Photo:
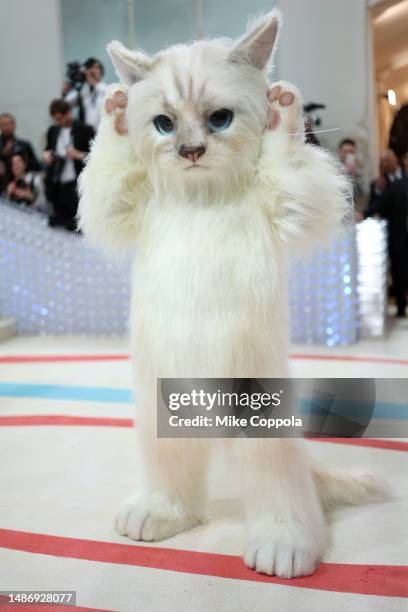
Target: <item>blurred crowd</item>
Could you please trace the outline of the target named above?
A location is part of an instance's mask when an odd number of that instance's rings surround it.
[[[62,227],[71,231],[76,231],[76,216],[78,204],[77,181],[93,138],[98,128],[107,87],[104,81],[104,67],[98,59],[91,57],[82,66],[77,62],[68,63],[66,78],[59,97],[50,102],[49,111],[52,123],[47,132],[45,149],[39,161],[31,143],[19,137],[15,117],[9,112],[0,113],[0,194],[16,204],[33,207],[47,214],[49,225]],[[397,307],[397,316],[405,316],[407,302],[406,295],[408,287],[408,104],[401,107],[394,120],[389,139],[390,148],[382,153],[379,162],[379,174],[372,183],[368,194],[364,194],[362,165],[356,141],[351,138],[345,138],[339,143],[337,154],[344,171],[352,182],[356,207],[356,221],[359,222],[369,217],[385,218],[388,222],[389,248],[393,286]],[[307,141],[319,147],[319,142],[314,132],[314,123],[307,114],[310,109],[324,108],[324,104],[305,107]]]
[[[66,77],[60,96],[50,103],[49,112],[52,124],[47,131],[45,149],[40,159],[38,159],[30,142],[18,136],[16,118],[9,112],[0,113],[0,195],[7,197],[13,203],[32,207],[47,214],[50,227],[59,226],[74,232],[76,228],[75,220],[78,206],[77,179],[81,171],[92,140],[98,128],[101,116],[101,110],[107,87],[103,79],[104,73],[104,66],[98,59],[91,57],[82,65],[76,62],[69,64]]]
[[[355,202],[359,203],[356,209],[356,221],[360,222],[370,217],[386,219],[388,226],[388,248],[392,283],[391,290],[394,296],[397,309],[396,317],[406,317],[408,282],[408,105],[404,105],[400,110],[395,119],[390,136],[390,148],[382,152],[379,162],[379,175],[371,182],[368,198],[362,198],[361,173],[356,142],[352,139],[343,139],[338,148],[338,156],[344,171],[349,177],[352,182]]]

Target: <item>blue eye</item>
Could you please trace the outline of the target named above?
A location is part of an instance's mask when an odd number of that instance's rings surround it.
[[[230,110],[225,108],[218,110],[211,114],[208,119],[208,127],[210,132],[215,132],[224,130],[229,127],[233,119],[234,112]]]
[[[166,135],[171,133],[174,131],[175,127],[173,122],[168,116],[164,115],[158,115],[158,116],[154,118],[153,122],[156,128],[161,134]]]

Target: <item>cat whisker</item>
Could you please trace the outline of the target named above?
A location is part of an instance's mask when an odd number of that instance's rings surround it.
[[[306,135],[324,133],[329,132],[338,131],[342,128],[336,127],[338,128],[332,128],[324,130],[309,131],[293,133],[288,133],[287,135],[291,136]],[[235,140],[245,142],[252,140],[263,140],[264,136],[263,134],[262,136],[258,137],[249,137],[238,139]]]
[[[338,131],[342,128],[336,127],[338,128],[332,128],[323,130],[309,131],[297,133],[289,133],[288,135],[294,136],[299,135],[305,134],[306,135],[312,134],[316,134],[328,132]]]

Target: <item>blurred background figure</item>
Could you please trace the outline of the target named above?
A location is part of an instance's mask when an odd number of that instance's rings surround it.
[[[390,132],[389,142],[389,146],[399,158],[402,158],[404,154],[408,151],[408,104],[403,104],[395,116]]]
[[[20,153],[15,153],[11,159],[11,173],[12,177],[7,187],[7,196],[10,200],[19,204],[23,204],[37,208],[45,208],[42,180],[41,176],[28,170],[28,164],[24,155]]]
[[[380,160],[380,173],[379,177],[372,181],[370,188],[370,194],[367,208],[363,214],[363,218],[378,215],[380,214],[381,200],[387,186],[402,177],[402,170],[399,164],[396,154],[390,148],[382,153]]]
[[[316,131],[318,131],[322,123],[321,117],[315,112],[322,110],[326,108],[326,105],[312,102],[304,105],[303,108],[306,139],[305,139],[308,144],[312,144],[316,146],[320,146],[320,140],[316,135]]]
[[[75,231],[76,223],[75,219],[78,205],[77,184],[77,178],[83,168],[85,156],[90,147],[90,142],[94,135],[93,128],[73,118],[72,110],[68,102],[62,99],[55,99],[50,106],[50,114],[55,124],[48,129],[46,149],[43,156],[44,162],[47,166],[46,183],[46,191],[47,199],[53,204],[53,212],[50,216],[49,221],[50,226],[61,226],[71,231]]]
[[[407,151],[402,157],[402,164],[401,164],[403,172],[408,175],[408,148]]]
[[[11,113],[5,112],[0,115],[0,183],[4,181],[5,187],[12,178],[11,165],[12,156],[18,153],[23,155],[26,160],[28,170],[39,171],[41,167],[34,152],[33,148],[30,142],[19,138],[16,134],[16,119]]]
[[[388,241],[393,287],[397,308],[397,317],[405,317],[407,301],[406,295],[408,287],[408,174],[399,164],[396,154],[391,150],[387,150],[382,154],[380,162],[380,177],[372,183],[370,200],[369,205],[363,216],[366,217],[378,215],[388,221]],[[408,155],[402,156],[406,163]]]
[[[78,117],[84,124],[91,125],[96,132],[100,122],[102,104],[105,96],[107,85],[103,80],[104,72],[103,64],[95,58],[91,56],[82,66],[77,62],[73,62],[68,65],[67,75],[68,79],[63,86],[63,97],[69,103],[71,107],[78,107]]]
[[[402,170],[399,163],[398,158],[394,151],[388,148],[381,156],[380,163],[383,168],[384,177],[387,185],[401,178],[402,174]]]
[[[345,138],[339,143],[337,153],[338,157],[343,168],[344,173],[350,178],[353,186],[353,195],[354,199],[358,198],[362,195],[361,178],[361,169],[357,154],[357,144],[352,138]]]

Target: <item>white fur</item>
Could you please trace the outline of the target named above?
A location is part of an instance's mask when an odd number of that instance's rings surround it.
[[[280,109],[282,120],[277,130],[265,132],[268,107],[266,100],[268,85],[259,63],[265,62],[265,38],[258,57],[255,48],[248,50],[248,40],[257,41],[256,35],[235,44],[218,40],[175,46],[150,59],[138,54],[135,61],[116,44],[109,48],[119,72],[130,87],[127,113],[128,137],[116,134],[111,117],[105,116],[80,181],[80,224],[86,236],[110,252],[125,250],[137,253],[134,261],[131,324],[141,462],[144,468],[144,486],[120,509],[117,519],[118,532],[135,539],[154,540],[166,538],[201,521],[205,514],[205,471],[211,440],[163,439],[156,438],[156,377],[288,377],[288,308],[286,292],[286,256],[301,243],[312,245],[331,238],[347,209],[346,183],[328,152],[303,144],[303,137],[288,135],[301,128],[299,111],[300,99],[295,87],[282,83],[298,97],[294,105]],[[247,565],[259,571],[288,578],[313,573],[324,549],[326,527],[321,502],[357,501],[371,497],[368,487],[355,480],[313,470],[301,440],[242,439],[227,442],[233,461],[240,474],[248,524],[244,560]],[[218,134],[207,134],[202,117],[220,107],[234,108],[235,116],[230,128]],[[202,169],[188,169],[186,160],[177,155],[179,145],[201,143],[207,147]],[[177,117],[177,134],[162,137],[153,127],[152,118],[165,110]],[[275,13],[268,16],[265,28],[256,26],[263,37],[266,29],[274,36]]]

